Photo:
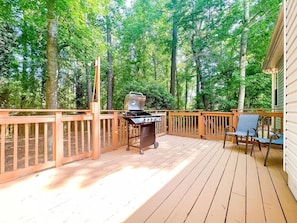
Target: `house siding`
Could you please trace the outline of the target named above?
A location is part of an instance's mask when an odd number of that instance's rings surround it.
[[[285,125],[284,160],[284,167],[288,175],[288,184],[296,199],[297,197],[297,132],[297,0],[284,0],[285,8],[284,6],[285,14],[285,22],[284,26],[285,32],[284,31],[285,45],[284,43],[285,51],[285,103]]]
[[[279,62],[278,66],[277,81],[277,103],[275,107],[278,109],[283,109],[284,105],[284,64],[283,57]]]
[[[279,61],[277,66],[277,70],[278,72],[274,74],[272,74],[272,109],[275,111],[283,111],[284,107],[284,57],[282,57]],[[280,132],[282,128],[282,119],[278,118],[279,119],[273,120],[272,119],[272,124],[274,127],[274,121],[276,122],[276,129],[272,129],[273,132]]]

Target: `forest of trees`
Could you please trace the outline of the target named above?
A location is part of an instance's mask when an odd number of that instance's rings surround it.
[[[102,109],[123,109],[124,96],[131,91],[142,92],[147,98],[146,109],[202,109],[212,111],[229,111],[234,108],[267,108],[271,106],[271,76],[263,73],[261,69],[280,6],[281,0],[0,0],[0,108],[34,108],[87,109],[91,99],[94,74],[94,62],[98,55],[101,59],[101,101]]]

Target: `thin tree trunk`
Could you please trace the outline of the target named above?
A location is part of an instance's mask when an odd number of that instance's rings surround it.
[[[47,20],[48,24],[47,29],[47,48],[46,52],[47,58],[47,65],[46,88],[46,108],[49,109],[56,109],[58,106],[58,100],[57,96],[58,86],[58,50],[57,46],[58,36],[58,24],[57,19],[56,19],[54,10],[55,6],[55,1],[53,0],[48,0],[47,3],[48,15]]]
[[[75,76],[76,81],[75,86],[75,97],[76,109],[83,109],[85,108],[84,103],[84,94],[83,85],[82,74],[81,70],[79,66],[79,65],[78,61],[77,64],[75,74],[76,78]]]
[[[175,97],[176,76],[176,61],[177,43],[177,6],[177,2],[176,0],[172,0],[174,10],[173,14],[172,25],[172,45],[171,64],[171,71],[170,88],[170,92],[173,97]]]
[[[195,35],[192,35],[191,41],[191,45],[193,56],[194,61],[195,61],[196,79],[196,101],[195,99],[196,105],[195,104],[196,109],[197,109],[201,108],[202,104],[201,101],[201,90],[202,80],[200,68],[200,62],[197,50],[195,48]]]
[[[85,63],[86,77],[87,93],[88,107],[92,101],[92,85],[90,79],[90,75],[91,65],[89,65],[86,61]]]
[[[249,27],[249,4],[248,0],[244,0],[244,18],[243,27],[244,25],[243,32],[241,38],[241,45],[240,64],[240,76],[241,80],[240,85],[238,103],[238,110],[243,110],[244,106],[245,94],[245,89],[246,73],[247,53],[247,46]]]
[[[107,52],[108,68],[107,73],[108,78],[107,89],[107,108],[108,110],[112,110],[113,108],[112,101],[113,103],[113,80],[114,78],[112,66],[112,54],[111,49],[112,45],[111,30],[111,25],[110,21],[109,16],[106,16],[107,37],[107,43],[108,47]]]
[[[186,80],[185,95],[185,102],[184,109],[187,110],[188,98],[188,94],[189,82],[187,78]]]
[[[157,80],[157,63],[154,53],[152,57],[154,68],[154,79]]]
[[[178,78],[176,81],[176,94],[177,108],[179,111],[181,108],[181,99],[180,98],[181,92],[179,80]]]

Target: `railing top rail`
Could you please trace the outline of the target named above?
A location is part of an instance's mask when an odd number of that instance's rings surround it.
[[[176,114],[185,114],[202,113],[205,115],[229,115],[233,115],[245,113],[250,113],[263,114],[267,116],[281,116],[283,115],[283,111],[279,110],[265,109],[247,109],[240,111],[234,109],[230,112],[211,111],[195,110],[145,110],[151,113],[166,113],[168,112]],[[59,113],[59,112],[63,113],[74,114],[78,113],[85,114],[91,113],[91,110],[75,109],[0,109],[0,115],[5,116],[10,115],[14,115],[28,113],[35,113],[34,115],[49,113]],[[126,112],[125,110],[100,110],[100,112],[103,116],[106,113],[116,113],[120,114]]]
[[[235,111],[239,113],[243,113],[258,112],[283,112],[283,109],[279,108],[252,108],[250,109],[242,109],[240,110],[236,109],[232,109],[232,111]]]
[[[84,110],[68,109],[0,109],[0,112],[90,112],[90,110]]]
[[[203,114],[209,114],[214,115],[218,114],[219,115],[231,115],[234,113],[230,112],[225,112],[211,111],[202,111]]]

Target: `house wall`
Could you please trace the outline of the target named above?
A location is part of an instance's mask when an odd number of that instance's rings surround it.
[[[272,107],[273,111],[277,111],[278,112],[283,111],[284,107],[284,58],[282,57],[278,63],[277,68],[277,72],[272,73]],[[272,120],[272,125],[276,127],[277,128],[273,129],[271,130],[276,133],[280,132],[283,122],[282,124],[282,119],[275,119],[277,120]],[[276,125],[274,125],[274,122],[276,122]]]
[[[276,87],[277,91],[276,98],[277,98],[275,106],[276,109],[283,109],[284,105],[284,62],[282,57],[278,64],[278,72],[276,76]]]
[[[285,65],[284,63],[285,71],[285,101],[286,101],[284,109],[285,115],[285,129],[284,156],[284,167],[288,175],[288,185],[297,200],[297,132],[297,37],[297,0],[284,0],[284,16],[285,14],[284,23],[284,45],[285,51],[284,57]]]
[[[277,69],[274,69],[278,72],[271,72],[272,78],[272,108],[275,110],[282,110],[284,106],[284,58],[282,57],[279,61],[277,65]]]

